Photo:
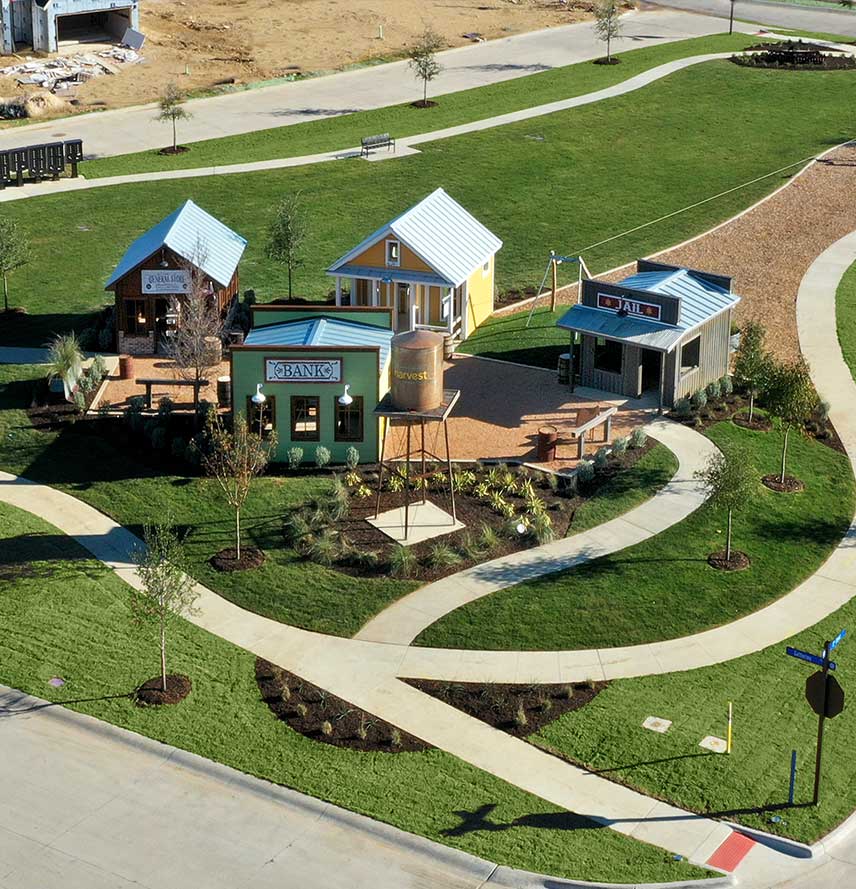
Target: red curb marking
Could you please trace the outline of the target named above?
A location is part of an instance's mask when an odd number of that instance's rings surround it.
[[[756,843],[746,835],[732,831],[726,840],[722,843],[708,860],[706,864],[727,872],[733,872]]]

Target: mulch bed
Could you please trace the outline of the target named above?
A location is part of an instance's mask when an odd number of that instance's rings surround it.
[[[163,690],[162,680],[160,676],[149,679],[136,690],[134,698],[135,702],[138,706],[156,706],[179,703],[189,695],[192,689],[192,682],[188,676],[180,674],[167,674],[167,691]]]
[[[779,473],[762,476],[762,482],[767,488],[780,493],[796,493],[804,490],[805,486],[803,482],[793,476],[785,475],[783,483]]]
[[[605,56],[601,58],[595,59],[593,63],[599,65],[615,65],[620,63],[621,59],[617,57],[606,58]]]
[[[430,108],[438,106],[438,102],[431,100],[418,100],[411,103],[411,107],[423,109],[424,108]]]
[[[174,147],[170,146],[163,148],[158,151],[158,155],[177,155],[189,152],[192,149],[188,146],[181,145]]]
[[[246,570],[259,567],[264,563],[266,556],[262,550],[252,547],[244,547],[241,551],[241,555],[239,559],[235,548],[226,548],[220,551],[210,558],[209,562],[214,569],[221,572],[228,572]]]
[[[585,706],[607,686],[607,682],[592,682],[561,684],[503,684],[453,683],[430,680],[405,680],[410,685],[502,731],[519,738],[524,738],[535,733],[564,714]]]
[[[297,676],[261,658],[256,658],[255,677],[262,699],[276,717],[304,736],[329,745],[363,751],[375,751],[395,753],[430,749],[430,745],[384,721],[319,688]]]
[[[746,553],[732,549],[730,559],[726,559],[726,554],[725,550],[712,553],[709,555],[707,560],[709,565],[717,570],[730,571],[738,571],[743,570],[749,567],[752,562]]]
[[[773,425],[769,418],[755,414],[750,422],[748,413],[741,412],[736,414],[732,418],[732,422],[737,425],[743,428],[755,431],[770,431]]]

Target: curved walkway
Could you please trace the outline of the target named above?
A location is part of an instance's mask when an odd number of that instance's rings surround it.
[[[641,505],[610,521],[584,532],[476,565],[421,587],[393,603],[364,626],[354,638],[361,640],[408,645],[425,629],[448,613],[493,592],[550,573],[571,568],[642,542],[681,521],[698,508],[705,500],[703,489],[694,476],[718,450],[711,440],[690,428],[665,420],[658,420],[647,425],[645,430],[673,452],[678,461],[678,469],[670,482]]]

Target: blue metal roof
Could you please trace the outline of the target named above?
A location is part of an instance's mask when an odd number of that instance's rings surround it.
[[[288,346],[341,347],[345,346],[354,347],[379,348],[380,353],[380,367],[385,367],[389,357],[394,331],[373,325],[327,316],[321,316],[256,328],[250,331],[245,340],[246,345]]]
[[[447,288],[451,286],[448,281],[441,277],[428,272],[412,271],[399,268],[393,268],[366,266],[347,264],[336,269],[335,275],[347,278],[352,277],[385,280],[396,282],[424,284]]]
[[[440,187],[424,199],[376,231],[338,260],[328,269],[328,273],[342,275],[341,269],[366,249],[384,237],[391,235],[406,245],[438,275],[446,286],[457,287],[486,262],[502,247],[502,241],[491,232]]]
[[[558,327],[609,339],[619,340],[646,348],[667,352],[671,350],[683,336],[685,331],[677,327],[630,316],[622,316],[607,310],[576,304],[569,309],[557,323]]]
[[[686,331],[698,326],[740,301],[739,297],[722,287],[718,286],[687,269],[681,268],[676,270],[654,271],[637,273],[617,283],[621,286],[643,291],[671,296],[680,299],[680,312],[677,327]]]
[[[124,255],[105,286],[107,290],[116,282],[138,266],[160,249],[165,246],[186,261],[195,265],[222,288],[229,284],[247,245],[247,241],[189,199],[179,208],[133,242]]]

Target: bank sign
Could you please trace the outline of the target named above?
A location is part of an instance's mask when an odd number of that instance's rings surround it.
[[[143,293],[160,294],[188,294],[190,290],[190,271],[183,269],[172,270],[142,270],[141,275],[141,285]]]
[[[265,359],[265,378],[267,382],[294,383],[339,383],[342,379],[342,359]]]
[[[597,306],[600,308],[657,321],[661,319],[661,306],[654,304],[620,296],[598,293],[597,298]]]

